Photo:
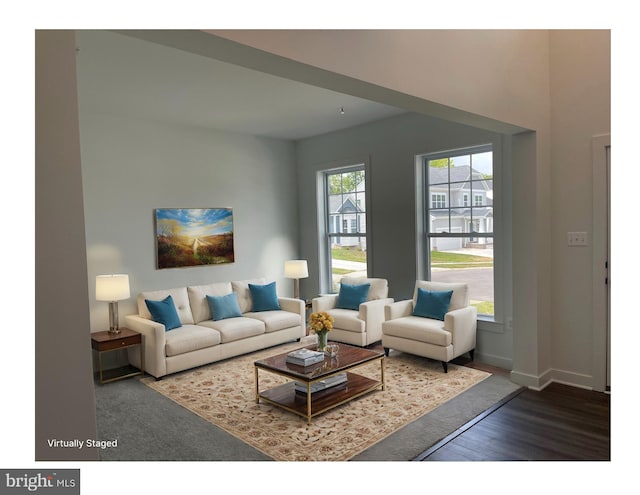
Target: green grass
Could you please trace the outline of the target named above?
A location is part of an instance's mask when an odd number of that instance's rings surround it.
[[[471,305],[476,307],[478,311],[478,314],[494,315],[494,303],[489,301],[481,301],[483,302],[472,303]]]
[[[456,269],[478,267],[493,267],[493,260],[491,257],[487,257],[455,253],[451,253],[443,251],[431,251],[431,267]]]
[[[353,271],[353,270],[344,269],[338,268],[333,268],[332,271],[333,274],[338,275],[343,275],[354,272]]]
[[[348,261],[353,261],[366,263],[366,252],[358,249],[340,248],[332,248],[332,255],[333,259],[338,259]]]

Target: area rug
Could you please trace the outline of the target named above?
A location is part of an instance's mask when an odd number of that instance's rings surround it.
[[[303,346],[299,343],[271,348],[166,377],[158,381],[148,377],[142,380],[149,387],[278,461],[345,461],[490,376],[487,372],[450,364],[448,373],[444,373],[439,362],[403,353],[394,353],[385,360],[385,390],[375,391],[313,418],[312,424],[308,426],[306,419],[271,405],[255,402],[255,388],[254,361]],[[286,382],[286,378],[260,371],[260,386],[261,390]],[[380,364],[375,362],[353,371],[376,380],[380,378]]]

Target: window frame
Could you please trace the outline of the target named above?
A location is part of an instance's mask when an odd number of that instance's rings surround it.
[[[332,256],[331,247],[333,238],[349,237],[354,238],[365,238],[367,254],[366,258],[367,274],[371,272],[370,253],[371,255],[370,228],[371,224],[369,215],[371,201],[370,196],[370,184],[369,159],[365,160],[354,160],[348,164],[335,166],[318,171],[318,189],[319,199],[318,204],[320,208],[319,221],[320,225],[319,234],[319,280],[322,293],[334,293],[332,275]],[[334,232],[330,231],[331,221],[331,214],[329,204],[329,175],[342,174],[358,171],[364,171],[364,212],[358,211],[354,213],[355,219],[343,219],[349,227],[353,224],[346,220],[356,220],[357,232]],[[356,197],[355,206],[361,210],[361,198]],[[365,232],[360,232],[364,223]],[[336,224],[341,223],[337,220]]]
[[[504,143],[499,140],[492,142],[476,145],[420,154],[416,156],[416,214],[417,244],[416,248],[417,276],[421,279],[431,279],[431,265],[430,238],[437,237],[466,238],[491,237],[493,241],[494,255],[493,277],[494,291],[494,316],[478,314],[479,328],[500,333],[504,332],[507,326],[504,321],[504,316],[507,304],[505,290],[508,284],[505,278],[505,263],[508,263],[507,255],[502,246],[504,231],[501,222],[505,221],[502,214],[502,208],[504,192],[500,187],[503,182],[501,165]],[[429,187],[429,178],[428,161],[433,160],[486,152],[490,151],[493,155],[493,197],[491,206],[493,213],[490,223],[493,229],[492,233],[469,232],[463,233],[453,232],[449,233],[437,232],[429,233],[430,223],[428,213],[431,209],[431,195]],[[471,191],[469,191],[468,205],[461,207],[468,208],[477,207]],[[471,177],[469,183],[478,183],[478,179]]]

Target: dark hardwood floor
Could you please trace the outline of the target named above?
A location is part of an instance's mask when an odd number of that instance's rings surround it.
[[[561,460],[610,461],[610,395],[554,383],[539,392],[527,389],[522,389],[427,451],[414,460],[425,461],[493,461],[520,460],[557,461]]]
[[[539,392],[523,388],[424,452],[414,460],[419,461],[496,461],[519,460],[556,461],[566,460],[581,461],[609,461],[611,457],[610,426],[610,395],[556,383],[552,383]],[[453,360],[452,363],[506,376],[510,374],[507,370],[471,360],[466,354]],[[380,344],[371,346],[382,349]]]

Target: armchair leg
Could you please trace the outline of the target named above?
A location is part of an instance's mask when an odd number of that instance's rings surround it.
[[[390,349],[385,347],[384,350],[385,357],[388,357],[389,355],[389,353]]]
[[[472,362],[474,359],[474,353],[475,349],[473,349],[469,351],[469,354]]]
[[[448,373],[448,364],[449,363],[442,361],[442,365],[444,372],[444,373]]]

